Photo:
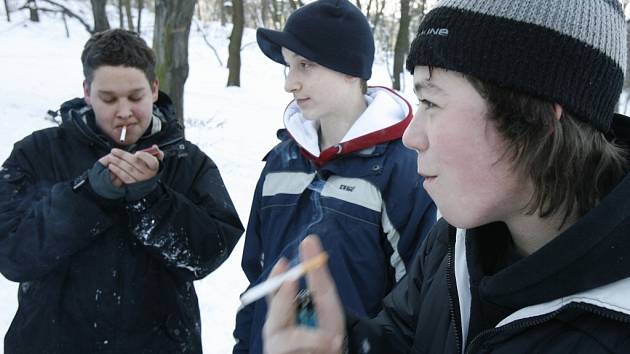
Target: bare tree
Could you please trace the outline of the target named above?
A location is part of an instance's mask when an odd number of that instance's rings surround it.
[[[118,4],[119,22],[119,28],[124,28],[124,22],[123,17],[124,19],[123,12],[123,0],[118,0]]]
[[[141,16],[143,8],[144,3],[143,0],[137,0],[138,11],[137,28],[137,32],[140,33],[141,33]]]
[[[35,0],[27,0],[27,1],[24,6],[23,6],[19,9],[28,9],[29,13],[30,21],[35,22],[39,22],[39,13],[37,4]]]
[[[63,5],[59,3],[52,0],[39,0],[45,3],[52,5],[56,7],[56,9],[39,8],[40,11],[59,13],[61,13],[65,22],[65,16],[68,16],[77,20],[82,24],[88,33],[92,34],[94,31],[90,26],[86,20]]]
[[[229,53],[228,62],[228,68],[229,70],[227,86],[240,86],[240,79],[241,57],[240,57],[242,38],[244,26],[244,7],[243,0],[233,0],[233,10],[232,14],[233,26],[228,49]]]
[[[4,0],[5,11],[6,13],[7,22],[11,22],[10,13],[10,9],[8,4],[8,0]]]
[[[156,70],[161,84],[161,89],[172,97],[174,103],[177,118],[183,125],[184,117],[183,105],[184,101],[184,87],[189,72],[188,57],[188,42],[191,24],[194,13],[195,0],[180,0],[176,1],[166,0],[155,0],[155,23],[153,41],[153,47],[157,60],[157,66]]]
[[[302,1],[300,0],[289,0],[289,2],[291,6],[292,10],[295,10],[304,5]]]
[[[408,0],[400,0],[400,15],[399,28],[394,50],[394,61],[392,74],[393,78],[393,87],[396,91],[401,89],[401,74],[403,74],[405,56],[407,53],[409,45],[410,5]]]
[[[131,5],[131,0],[124,0],[124,5],[127,21],[127,28],[132,31],[134,30],[134,26],[132,14]]]
[[[106,4],[107,0],[91,0],[93,14],[94,16],[94,27],[93,32],[100,32],[109,29],[110,25],[107,17],[106,8]]]

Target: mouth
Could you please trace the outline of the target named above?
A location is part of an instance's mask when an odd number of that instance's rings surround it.
[[[428,184],[434,181],[437,177],[437,175],[431,175],[423,173],[418,173],[423,177],[425,185],[426,184]]]
[[[310,98],[295,98],[296,103],[300,106],[304,105],[309,99]]]

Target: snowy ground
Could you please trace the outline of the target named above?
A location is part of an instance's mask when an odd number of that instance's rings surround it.
[[[283,91],[283,68],[269,60],[257,49],[254,31],[247,30],[243,41],[241,81],[241,88],[226,88],[227,70],[221,66],[193,24],[189,51],[190,73],[186,86],[185,100],[186,130],[187,138],[197,144],[217,163],[243,222],[247,221],[252,195],[262,164],[260,160],[276,142],[275,131],[282,127],[281,114],[291,97]],[[23,13],[12,13],[12,23],[7,23],[4,17],[0,25],[0,161],[4,161],[12,149],[13,143],[34,131],[54,124],[44,119],[47,109],[56,110],[62,101],[82,94],[80,58],[82,47],[89,34],[74,21],[69,20],[71,37],[67,39],[61,19],[47,14],[42,15],[42,22],[38,24],[27,22]],[[204,353],[229,353],[233,344],[232,332],[239,293],[248,285],[239,266],[243,244],[242,239],[227,262],[205,279],[196,283],[201,309]],[[4,335],[17,309],[17,285],[0,277],[0,336]],[[209,40],[218,51],[223,63],[227,62],[227,40],[230,29],[207,25],[205,31]],[[385,67],[378,64],[369,85],[391,86]],[[142,35],[151,43],[152,28],[147,27]],[[146,12],[142,15],[148,22],[150,15]]]

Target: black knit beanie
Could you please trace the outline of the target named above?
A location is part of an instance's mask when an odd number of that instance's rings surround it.
[[[497,85],[557,103],[578,118],[588,122],[601,131],[607,132],[610,126],[615,106],[622,88],[626,66],[626,24],[620,3],[616,0],[443,0],[423,18],[411,47],[406,66],[412,74],[415,66],[422,65],[457,71]]]
[[[318,0],[300,8],[290,15],[283,31],[276,31],[262,28],[257,30],[257,41],[260,48],[268,58],[285,65],[280,48],[284,47],[306,58],[335,71],[367,80],[371,77],[375,49],[373,35],[367,19],[359,9],[347,0]]]

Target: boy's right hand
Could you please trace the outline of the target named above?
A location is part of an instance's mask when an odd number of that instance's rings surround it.
[[[269,307],[266,321],[263,330],[264,349],[266,354],[308,353],[313,354],[339,354],[343,352],[345,333],[345,320],[342,306],[337,293],[336,288],[326,265],[312,271],[306,275],[308,287],[312,295],[319,326],[315,328],[296,325],[295,302],[298,287],[297,282],[290,282],[285,284],[274,294],[267,299]],[[301,243],[300,248],[302,261],[312,258],[322,252],[322,247],[318,237],[314,235],[310,235]],[[281,260],[275,265],[270,277],[283,272],[287,270],[288,266],[286,260]]]

